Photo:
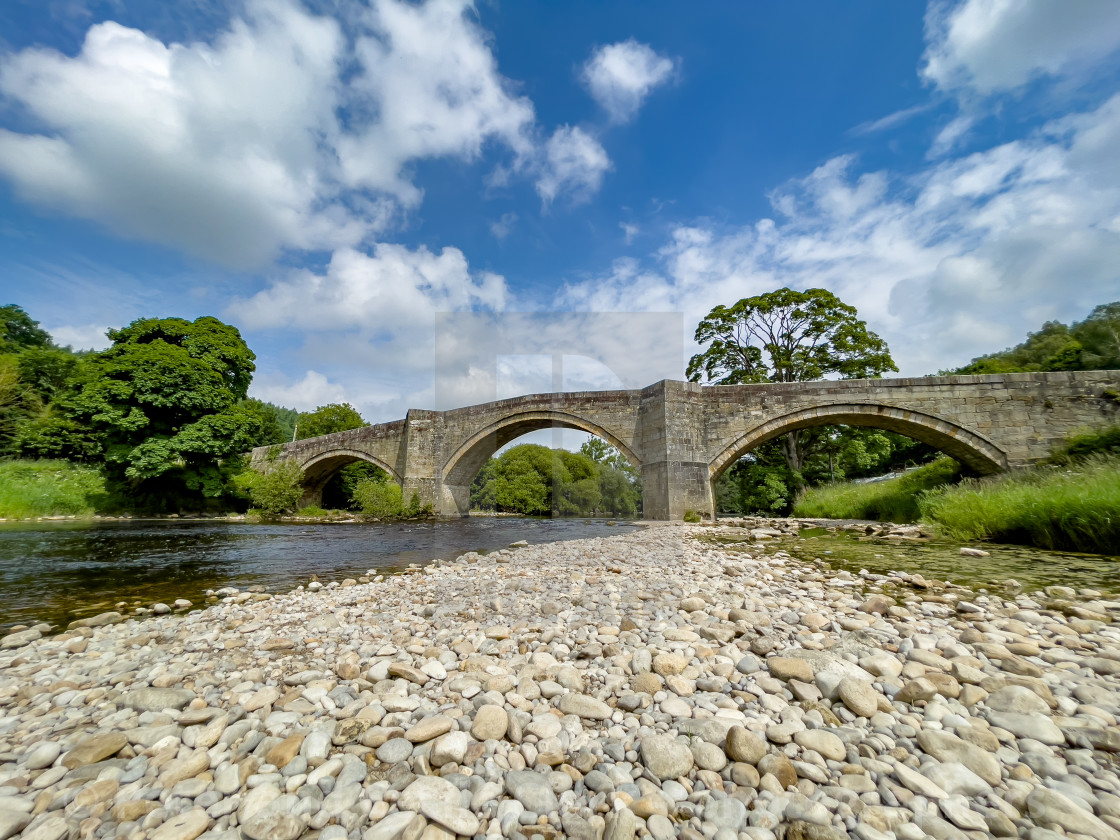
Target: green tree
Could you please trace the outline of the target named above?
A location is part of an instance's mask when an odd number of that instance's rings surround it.
[[[1120,369],[1120,301],[1097,306],[1086,319],[1073,325],[1072,330],[1073,336],[1082,346],[1082,369],[1091,370],[1103,370]]]
[[[63,390],[76,371],[81,358],[69,350],[53,347],[31,347],[20,352],[16,358],[20,379],[37,393],[42,400],[48,402]]]
[[[57,401],[63,418],[91,430],[103,447],[105,469],[110,479],[161,507],[177,503],[176,493],[195,498],[221,496],[239,453],[245,453],[261,435],[261,417],[243,404],[254,368],[254,356],[236,329],[210,316],[192,321],[176,318],[138,320],[123,329],[110,331],[111,347],[86,358],[67,390]]]
[[[42,403],[35,391],[22,380],[19,374],[18,357],[11,355],[0,356],[0,454],[9,454],[18,447],[18,438],[22,428],[42,411]]]
[[[600,467],[599,476],[601,503],[601,512],[616,516],[633,516],[641,509],[642,489],[640,477],[637,471],[629,461],[617,448],[598,437],[591,437],[580,447],[580,453],[597,463]]]
[[[39,322],[31,318],[20,306],[14,304],[0,305],[0,353],[14,353],[30,348],[45,348],[54,346],[50,335],[40,327]]]
[[[800,292],[784,288],[766,294],[745,298],[730,307],[717,306],[700,323],[695,334],[696,341],[707,348],[691,358],[686,372],[690,381],[723,384],[807,381],[835,375],[845,379],[878,377],[884,372],[897,370],[885,342],[860,320],[856,309],[822,288]],[[782,436],[783,455],[795,481],[802,484],[801,472],[808,457],[812,455],[812,438],[802,429]]]
[[[296,433],[297,439],[301,440],[363,427],[369,425],[351,404],[328,404],[317,408],[311,412],[299,414]]]

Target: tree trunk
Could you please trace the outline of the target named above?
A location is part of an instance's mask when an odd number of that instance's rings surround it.
[[[802,465],[802,456],[800,431],[792,431],[784,435],[782,439],[782,450],[788,467],[795,475],[795,477],[800,476]]]

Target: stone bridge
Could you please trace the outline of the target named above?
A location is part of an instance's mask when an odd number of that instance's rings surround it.
[[[305,505],[319,502],[324,485],[340,467],[357,460],[374,463],[401,485],[407,499],[414,491],[441,516],[467,515],[471,482],[486,460],[505,444],[529,432],[559,426],[592,433],[615,445],[641,473],[645,519],[680,520],[688,509],[710,517],[715,515],[713,485],[724,470],[760,443],[789,431],[815,425],[841,424],[882,428],[928,443],[984,475],[1031,464],[1048,456],[1055,445],[1074,432],[1120,422],[1120,371],[1093,371],[712,386],[665,380],[640,390],[536,394],[446,411],[410,410],[405,419],[286,444],[271,456],[295,460],[305,472]],[[253,463],[260,465],[270,457],[269,446],[253,450]]]

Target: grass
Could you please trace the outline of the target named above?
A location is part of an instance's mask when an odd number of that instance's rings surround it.
[[[923,493],[959,480],[961,466],[952,458],[941,458],[929,464],[896,478],[864,483],[840,482],[807,489],[799,496],[794,505],[792,515],[805,518],[864,519],[902,523],[916,521],[921,513],[919,503]]]
[[[983,480],[967,480],[958,486],[925,494],[918,501],[922,517],[937,524],[945,535],[964,541],[985,539],[1051,549],[1114,554],[1120,549],[1120,456],[1096,454],[1065,467],[1043,467]]]
[[[96,468],[64,461],[42,460],[36,461],[10,460],[0,462],[0,517],[11,519],[58,515],[91,516],[107,505],[109,498],[102,475]]]

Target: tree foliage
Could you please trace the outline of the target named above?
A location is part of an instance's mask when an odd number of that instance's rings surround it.
[[[525,443],[508,450],[485,464],[472,485],[472,507],[536,515],[583,516],[598,514],[629,516],[636,513],[640,504],[640,490],[627,471],[612,464],[626,461],[613,447],[591,448],[602,460],[598,461],[584,452],[577,453]]]
[[[48,348],[54,346],[50,335],[17,304],[0,305],[0,354],[17,353],[30,348]]]
[[[785,289],[742,299],[731,307],[717,306],[699,323],[694,340],[708,348],[690,360],[687,370],[689,381],[722,384],[802,381],[820,379],[834,373],[845,379],[877,377],[886,371],[897,370],[885,342],[860,320],[855,309],[824,289],[811,289],[804,292]]]
[[[303,472],[293,460],[269,462],[262,470],[248,469],[235,477],[234,482],[237,487],[248,495],[253,507],[267,514],[276,515],[294,510],[303,496]]]
[[[1120,369],[1120,301],[1097,306],[1084,320],[1068,326],[1058,321],[1046,321],[1038,331],[1030,333],[1022,343],[999,352],[975,358],[967,365],[944,373],[970,374],[994,374],[1020,372]]]
[[[686,372],[690,381],[725,385],[770,382],[792,382],[819,379],[833,374],[845,379],[877,377],[887,371],[897,370],[885,342],[860,320],[856,309],[822,288],[802,292],[786,288],[740,300],[731,307],[717,306],[700,323],[695,334],[696,341],[708,348],[691,358]],[[783,455],[794,483],[800,486],[806,462],[827,439],[806,429],[787,433],[781,439]]]
[[[351,404],[327,404],[307,413],[300,414],[297,421],[297,439],[301,440],[363,427],[369,425]]]
[[[184,492],[187,496],[216,497],[223,494],[234,456],[249,450],[262,435],[262,416],[253,406],[244,403],[256,359],[235,328],[209,316],[190,321],[178,318],[141,319],[120,330],[110,330],[111,347],[82,360],[64,395],[57,400],[60,410],[56,422],[83,425],[100,444],[105,468],[111,480],[129,487],[134,494],[167,497]]]

